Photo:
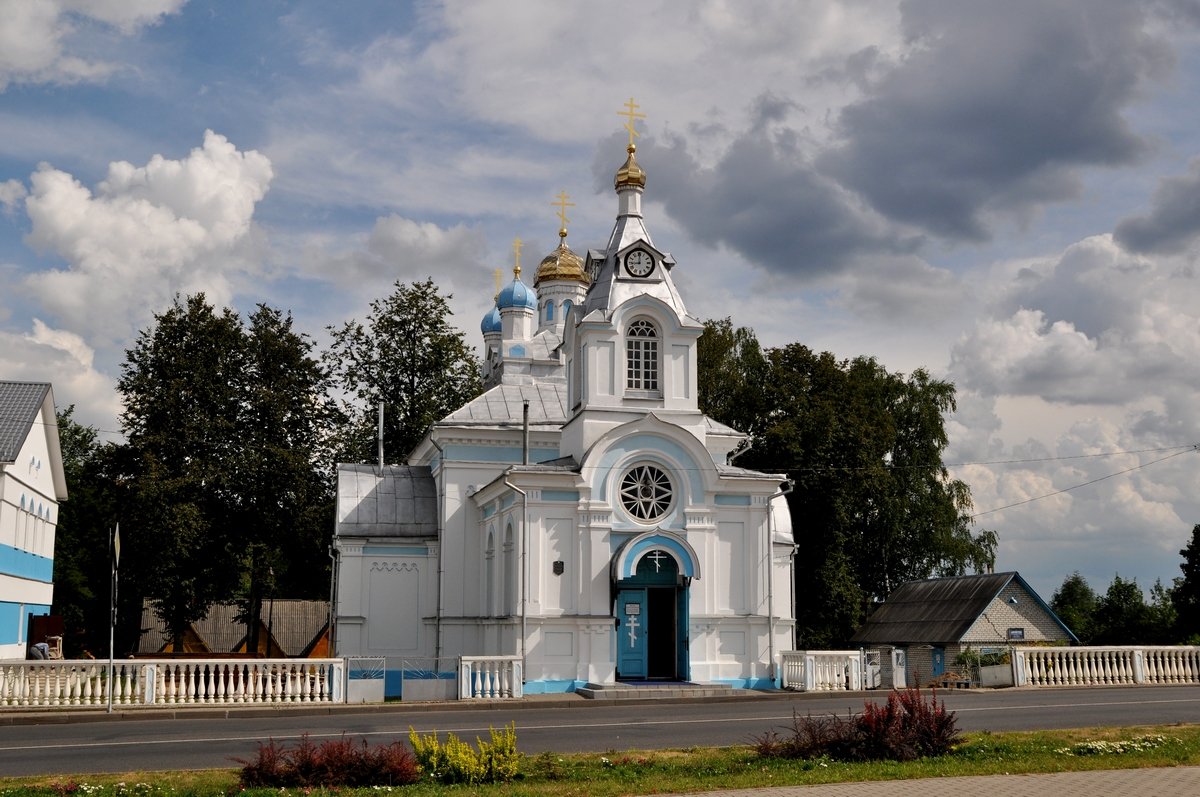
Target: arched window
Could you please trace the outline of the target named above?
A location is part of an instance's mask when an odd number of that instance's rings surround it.
[[[552,301],[548,301],[546,305],[546,321],[554,321],[554,306]]]
[[[653,323],[646,319],[642,318],[632,322],[628,328],[626,346],[627,388],[632,390],[659,391],[659,340],[657,330]]]
[[[495,544],[494,533],[489,530],[487,536],[485,554],[484,612],[488,616],[496,616],[495,605],[496,601],[495,594]]]

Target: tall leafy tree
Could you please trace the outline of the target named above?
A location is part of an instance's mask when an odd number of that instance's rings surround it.
[[[1195,524],[1188,544],[1179,552],[1183,560],[1181,564],[1182,576],[1174,580],[1174,585],[1171,591],[1171,599],[1177,614],[1178,631],[1181,639],[1188,640],[1200,640],[1200,524]]]
[[[947,442],[944,419],[955,408],[954,387],[919,370],[910,375],[889,372],[868,356],[845,361],[796,343],[764,351],[760,364],[757,342],[749,329],[732,330],[728,322],[709,322],[700,342],[700,384],[716,378],[721,390],[702,406],[715,418],[752,434],[753,446],[738,458],[738,464],[770,472],[786,472],[795,482],[788,499],[801,547],[796,563],[798,645],[826,646],[844,643],[864,618],[871,605],[906,580],[991,568],[997,540],[992,531],[971,532],[970,491],[965,483],[950,478],[941,458]]]
[[[1098,601],[1098,597],[1080,572],[1076,571],[1067,577],[1053,595],[1050,602],[1050,607],[1084,645],[1090,644],[1093,634]]]
[[[216,312],[201,293],[174,301],[171,308],[155,317],[154,328],[142,331],[126,356],[118,384],[126,406],[121,420],[127,439],[129,477],[131,484],[130,522],[123,526],[139,586],[153,603],[177,647],[188,624],[204,618],[211,602],[231,596],[241,576],[237,567],[242,547],[237,526],[238,493],[242,485],[237,468],[243,449],[237,432],[245,401],[249,360],[242,323],[230,309]]]
[[[74,420],[74,404],[56,413],[69,499],[61,505],[56,529],[55,584],[53,613],[63,617],[65,656],[76,659],[88,651],[97,656],[107,651],[109,623],[109,583],[110,577],[109,538],[117,517],[115,485],[111,476],[113,446],[100,443],[96,428],[82,425]]]
[[[479,365],[462,332],[450,325],[449,295],[443,296],[432,279],[406,284],[396,281],[392,294],[371,302],[366,322],[350,321],[337,328],[331,327],[332,342],[325,358],[339,387],[350,397],[343,406],[350,424],[342,455],[355,462],[375,461],[376,415],[380,403],[384,404],[384,455],[393,462],[402,459],[414,448],[431,425],[479,394],[481,385]]]
[[[1158,641],[1150,638],[1151,612],[1145,601],[1145,596],[1135,580],[1124,580],[1117,573],[1104,595],[1098,599],[1093,645],[1120,645],[1144,643]]]
[[[329,374],[315,353],[312,340],[295,330],[291,316],[261,304],[245,325],[231,309],[217,311],[199,294],[175,301],[129,349],[119,384],[126,406],[122,419],[127,438],[120,461],[129,494],[127,522],[121,526],[138,587],[151,599],[177,647],[188,624],[203,618],[212,602],[239,599],[252,637],[264,595],[322,598],[329,588],[326,540],[333,515],[330,441],[336,409],[329,396]]]
[[[247,623],[250,650],[256,650],[262,600],[274,592],[294,598],[319,598],[327,595],[329,562],[326,551],[333,515],[331,442],[337,410],[329,396],[330,382],[327,370],[314,353],[315,344],[308,336],[296,331],[291,315],[261,304],[251,316],[245,334],[246,353],[245,403],[236,428],[242,446],[238,464],[241,478],[237,504],[238,522],[244,532],[242,608]]]

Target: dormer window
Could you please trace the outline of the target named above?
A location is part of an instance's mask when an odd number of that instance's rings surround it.
[[[659,338],[656,326],[647,319],[641,318],[633,321],[628,328],[626,344],[627,389],[641,391],[656,392],[660,390],[659,373]]]

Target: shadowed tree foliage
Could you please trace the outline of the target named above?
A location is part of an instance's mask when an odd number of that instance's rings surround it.
[[[1134,579],[1124,580],[1117,573],[1104,595],[1099,598],[1095,615],[1093,645],[1121,645],[1157,642],[1151,638],[1153,625],[1150,607],[1146,604],[1143,592]]]
[[[378,405],[384,403],[384,444],[386,460],[396,462],[407,456],[432,424],[477,396],[481,389],[480,368],[462,332],[450,325],[449,296],[443,296],[431,279],[407,285],[396,281],[392,294],[371,302],[367,322],[349,321],[339,328],[329,327],[333,342],[324,357],[339,387],[350,397],[342,406],[350,423],[339,456],[350,462],[376,462],[376,432]]]
[[[64,621],[64,653],[67,658],[79,658],[86,650],[97,656],[107,654],[109,622],[110,535],[117,518],[115,486],[111,476],[114,445],[100,443],[96,428],[81,425],[74,420],[74,404],[56,413],[69,499],[60,505],[55,537],[54,586],[54,602],[52,613],[62,616]]]
[[[751,434],[752,447],[736,459],[739,466],[788,474],[796,484],[788,499],[800,548],[796,558],[797,644],[806,648],[842,645],[860,624],[874,601],[881,600],[895,587],[907,580],[991,569],[997,540],[993,531],[971,534],[970,495],[967,484],[950,478],[941,460],[947,441],[944,416],[955,409],[954,385],[932,378],[921,369],[908,376],[888,372],[871,357],[844,360],[795,344],[762,352],[750,329],[733,330],[727,321],[707,321],[698,346],[699,384],[715,380],[718,388],[701,394],[701,409],[714,418]]]
[[[252,616],[262,595],[263,573],[273,569],[292,597],[323,597],[328,585],[324,542],[332,522],[331,471],[324,441],[330,438],[332,407],[327,396],[328,379],[308,338],[293,331],[291,317],[261,305],[246,328],[236,314],[226,308],[218,312],[199,294],[175,301],[137,340],[127,355],[118,384],[126,407],[121,419],[127,439],[120,461],[129,496],[122,514],[123,552],[123,584],[134,585],[152,602],[177,648],[187,625],[203,618],[212,602],[240,597]]]
[[[1051,598],[1050,607],[1084,645],[1090,644],[1093,637],[1095,617],[1098,601],[1098,597],[1086,580],[1079,572],[1075,571],[1072,575],[1068,576]]]
[[[1171,600],[1177,615],[1177,628],[1180,639],[1192,641],[1200,640],[1200,524],[1195,524],[1189,542],[1179,553],[1183,560],[1181,564],[1182,576],[1174,580],[1174,585],[1171,591]]]

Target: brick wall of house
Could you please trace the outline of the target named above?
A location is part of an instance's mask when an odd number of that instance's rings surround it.
[[[985,645],[1006,645],[1012,642],[1019,644],[1022,640],[1009,640],[1007,634],[1010,628],[1021,628],[1024,632],[1024,642],[1048,642],[1064,641],[1069,638],[1062,628],[1028,591],[1014,580],[993,601],[962,638],[963,642],[976,646]],[[1016,604],[1010,603],[1010,598],[1015,599]]]

